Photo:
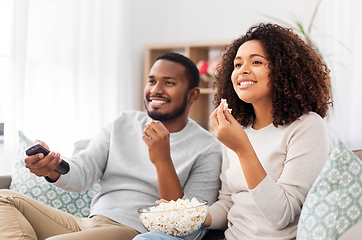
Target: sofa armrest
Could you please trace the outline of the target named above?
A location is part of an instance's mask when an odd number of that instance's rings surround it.
[[[11,182],[11,174],[5,173],[0,173],[0,189],[9,189]]]
[[[347,230],[338,240],[357,240],[361,239],[362,233],[362,221],[360,221],[354,226]]]
[[[358,158],[362,160],[362,149],[357,149],[359,150],[352,150],[352,151]]]

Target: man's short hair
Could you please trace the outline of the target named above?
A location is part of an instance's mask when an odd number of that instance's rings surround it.
[[[186,68],[185,73],[186,76],[189,80],[188,89],[191,89],[199,86],[200,77],[198,68],[197,67],[194,62],[193,63],[190,59],[183,55],[178,53],[171,52],[169,53],[162,54],[157,57],[155,61],[163,59],[171,61],[178,63],[182,65]]]

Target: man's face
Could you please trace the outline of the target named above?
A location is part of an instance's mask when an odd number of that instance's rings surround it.
[[[148,82],[144,90],[144,98],[145,106],[150,117],[155,120],[164,121],[172,120],[185,114],[187,114],[185,111],[188,105],[188,83],[189,81],[185,74],[185,67],[178,63],[163,59],[162,59],[155,62],[149,73]]]

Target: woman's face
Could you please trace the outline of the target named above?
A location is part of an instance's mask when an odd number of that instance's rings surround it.
[[[270,72],[269,66],[269,62],[261,44],[258,40],[251,40],[242,44],[237,51],[234,61],[234,69],[231,76],[232,83],[235,91],[241,100],[248,103],[251,103],[254,107],[258,104],[266,104],[270,105],[272,101],[272,89],[269,76]]]

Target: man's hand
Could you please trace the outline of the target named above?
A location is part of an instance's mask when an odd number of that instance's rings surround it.
[[[149,157],[152,163],[155,165],[157,173],[160,196],[160,198],[170,201],[171,200],[177,200],[178,198],[182,198],[184,194],[178,177],[171,158],[170,147],[170,133],[163,124],[159,121],[153,121],[146,124],[145,127],[143,137],[143,141],[148,145]]]
[[[27,156],[24,160],[25,164],[25,167],[29,169],[29,171],[40,177],[47,177],[51,179],[49,180],[56,181],[59,177],[60,175],[53,170],[59,165],[62,160],[59,153],[51,152],[46,156],[45,157],[43,153],[36,154],[31,156]],[[36,144],[39,144],[49,150],[49,147],[45,143],[40,141],[36,141]]]
[[[162,164],[166,161],[172,162],[170,152],[170,133],[163,124],[159,121],[153,121],[146,124],[144,129],[143,140],[148,146],[149,153],[149,157],[153,164],[157,167],[157,165]]]

